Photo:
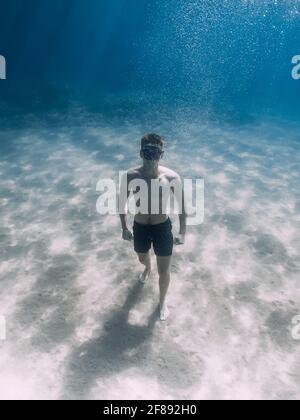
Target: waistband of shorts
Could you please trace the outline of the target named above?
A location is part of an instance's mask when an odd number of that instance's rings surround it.
[[[170,223],[171,223],[171,220],[169,216],[168,219],[164,222],[157,224],[142,224],[135,221],[134,220],[134,225],[148,228],[154,228],[161,227]]]

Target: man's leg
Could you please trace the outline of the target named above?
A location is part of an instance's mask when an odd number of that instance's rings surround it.
[[[139,276],[139,280],[143,283],[145,283],[149,278],[151,274],[151,258],[150,251],[146,252],[148,253],[137,253],[140,263],[146,267],[144,272]]]
[[[169,313],[167,302],[167,294],[169,289],[171,277],[171,266],[172,256],[164,257],[157,256],[157,264],[159,276],[160,296],[160,317],[161,321],[166,321],[168,317]]]

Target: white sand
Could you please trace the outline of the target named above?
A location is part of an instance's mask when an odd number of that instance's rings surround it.
[[[299,341],[292,339],[292,317],[300,314],[299,283],[300,263],[299,129],[274,123],[239,128],[201,123],[181,125],[170,142],[164,163],[186,176],[204,176],[206,184],[206,212],[204,225],[190,229],[186,246],[175,249],[170,297],[171,318],[164,324],[159,322],[157,309],[158,299],[157,275],[144,287],[135,281],[140,268],[131,245],[122,241],[117,217],[101,218],[96,212],[96,184],[100,177],[118,177],[117,171],[136,165],[137,140],[146,129],[128,123],[125,127],[104,125],[75,129],[45,127],[38,130],[4,130],[0,132],[1,145],[8,142],[0,158],[0,250],[1,301],[0,314],[6,317],[7,341],[0,341],[0,398],[38,399],[43,398],[133,399],[154,398],[179,399],[199,398],[218,399],[300,398]],[[158,129],[166,136],[172,123],[166,120]]]

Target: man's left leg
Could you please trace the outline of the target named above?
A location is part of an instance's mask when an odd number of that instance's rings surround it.
[[[167,294],[169,289],[171,278],[171,267],[172,255],[165,257],[157,256],[157,264],[159,277],[160,295],[160,317],[161,321],[166,321],[168,317],[169,313],[167,302]]]

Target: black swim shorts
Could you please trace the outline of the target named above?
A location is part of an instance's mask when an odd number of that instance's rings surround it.
[[[140,253],[147,253],[151,248],[153,242],[153,248],[156,255],[164,257],[171,256],[173,252],[173,246],[174,240],[172,230],[173,226],[169,217],[165,222],[160,224],[154,225],[148,225],[140,224],[135,221],[133,226],[134,240],[134,248],[135,252]]]

